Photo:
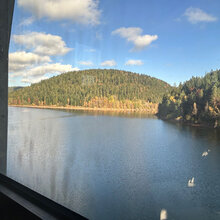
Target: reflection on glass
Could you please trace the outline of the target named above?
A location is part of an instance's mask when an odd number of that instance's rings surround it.
[[[220,3],[218,0],[206,1],[199,0],[198,5],[193,6],[188,2],[132,0],[123,1],[115,0],[41,0],[35,1],[20,0],[16,1],[9,55],[9,107],[7,171],[8,176],[63,205],[91,219],[220,219],[220,205],[220,164],[219,160],[220,152],[220,72],[217,59],[220,50],[219,37],[220,33],[219,20]]]
[[[218,171],[220,167],[218,160],[220,153],[219,143],[207,129],[182,127],[178,129],[174,124],[169,124],[155,118],[129,118],[118,116],[90,114],[49,110],[9,107],[8,176],[77,212],[91,219],[110,219],[114,218],[133,219],[137,216],[150,219],[159,218],[161,207],[169,211],[169,216],[173,218],[188,219],[193,215],[197,219],[204,217],[208,219],[217,218],[220,191],[219,184],[220,176]],[[195,187],[188,188],[187,182],[195,176]],[[211,149],[206,159],[200,156],[207,149],[207,145]],[[192,129],[196,135],[192,136]],[[208,139],[212,137],[212,142]],[[206,136],[202,135],[205,131]]]

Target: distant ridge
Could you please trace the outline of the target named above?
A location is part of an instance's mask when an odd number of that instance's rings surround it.
[[[8,91],[9,93],[17,90],[22,88],[24,87],[18,86],[16,87],[8,87]]]
[[[97,108],[104,108],[141,109],[143,110],[152,106],[152,104],[160,103],[164,94],[170,92],[172,88],[169,84],[161,80],[143,74],[139,74],[126,71],[111,69],[91,69],[87,70],[70,72],[62,74],[21,89],[14,91],[9,94],[9,104],[28,105],[45,105],[49,106],[53,105],[60,106],[79,106]]]

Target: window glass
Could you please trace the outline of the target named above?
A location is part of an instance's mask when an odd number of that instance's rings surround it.
[[[90,219],[220,219],[220,137],[219,133],[220,119],[220,103],[219,38],[220,34],[219,21],[220,2],[218,0],[193,2],[130,0],[52,0],[17,0],[15,5],[9,55],[9,89],[7,171],[7,176],[76,212]]]

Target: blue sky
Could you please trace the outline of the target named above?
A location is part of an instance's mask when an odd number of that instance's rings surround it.
[[[193,76],[202,76],[207,72],[220,68],[220,0],[187,0],[183,1],[169,0],[157,0],[153,1],[143,0],[61,0],[17,0],[15,5],[9,59],[9,86],[27,85],[67,71],[95,68],[110,68],[126,70],[145,74],[159,78],[171,84],[182,82],[187,80]]]

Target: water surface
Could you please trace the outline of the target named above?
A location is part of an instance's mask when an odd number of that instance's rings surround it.
[[[161,209],[167,209],[168,219],[193,219],[204,220],[220,219],[220,130],[176,125],[162,121],[158,119],[141,115],[106,114],[71,111],[65,111],[9,107],[8,162],[7,175],[17,181],[69,208],[90,219],[159,219]],[[195,186],[190,188],[187,186],[188,180],[195,177]],[[208,156],[202,158],[202,153],[210,149]]]

